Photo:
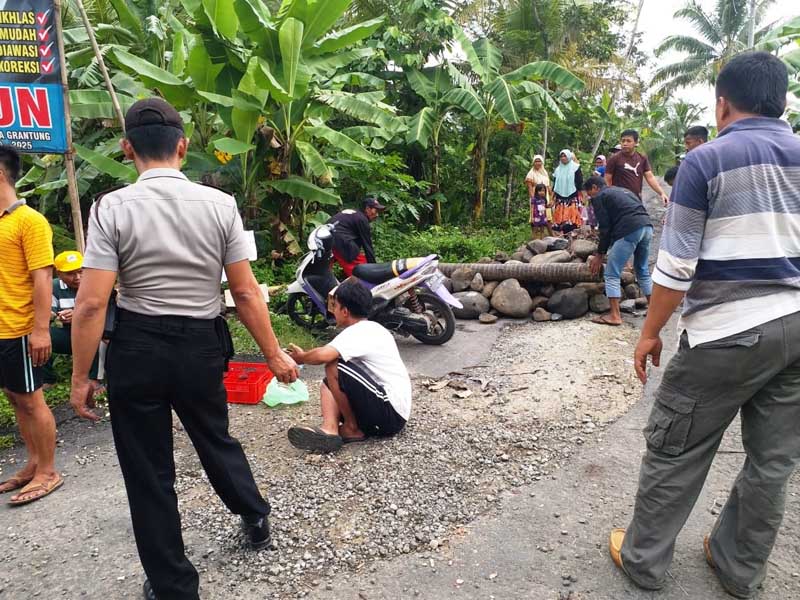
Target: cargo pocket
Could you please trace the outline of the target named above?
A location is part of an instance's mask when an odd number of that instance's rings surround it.
[[[676,390],[662,385],[657,392],[655,402],[647,425],[644,430],[644,435],[649,448],[673,456],[678,456],[684,451],[692,423],[696,400]]]

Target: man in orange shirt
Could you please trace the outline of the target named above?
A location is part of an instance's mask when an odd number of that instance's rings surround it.
[[[0,146],[0,256],[4,257],[0,276],[0,386],[11,402],[28,455],[26,466],[0,485],[0,493],[21,490],[9,500],[12,505],[26,504],[42,498],[61,486],[63,481],[54,464],[56,430],[54,418],[44,399],[42,388],[42,367],[52,354],[49,328],[52,288],[52,267],[53,261],[52,230],[44,217],[16,197],[15,184],[20,172],[20,156],[12,147]]]

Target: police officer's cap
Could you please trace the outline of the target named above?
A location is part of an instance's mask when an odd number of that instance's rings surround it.
[[[167,102],[160,98],[154,97],[135,102],[129,109],[125,116],[125,125],[126,131],[130,131],[139,127],[155,125],[160,125],[172,127],[184,131],[182,119],[176,109]]]

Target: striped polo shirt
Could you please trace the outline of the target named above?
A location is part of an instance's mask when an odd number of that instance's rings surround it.
[[[26,205],[24,200],[19,200],[0,213],[0,314],[0,339],[13,339],[25,336],[32,332],[34,323],[33,282],[30,272],[53,264],[52,230],[44,216]]]
[[[780,119],[758,117],[739,120],[726,127],[716,139],[690,152],[680,167],[673,189],[653,280],[661,286],[687,292],[678,329],[687,331],[691,347],[738,333],[800,310],[800,138]]]

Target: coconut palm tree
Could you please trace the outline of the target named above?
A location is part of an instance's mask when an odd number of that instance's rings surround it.
[[[673,17],[687,20],[699,35],[672,35],[663,40],[655,52],[656,56],[660,56],[669,51],[676,50],[687,54],[681,60],[657,69],[653,79],[653,84],[662,84],[660,90],[670,90],[700,83],[713,84],[721,68],[734,56],[750,47],[748,38],[751,14],[750,10],[751,0],[717,0],[714,11],[706,12],[701,6],[698,0],[689,0],[686,5],[675,13]],[[754,4],[755,8],[755,25],[760,24],[768,8],[775,0],[756,0]],[[765,31],[756,31],[755,38],[756,43],[764,35]]]

